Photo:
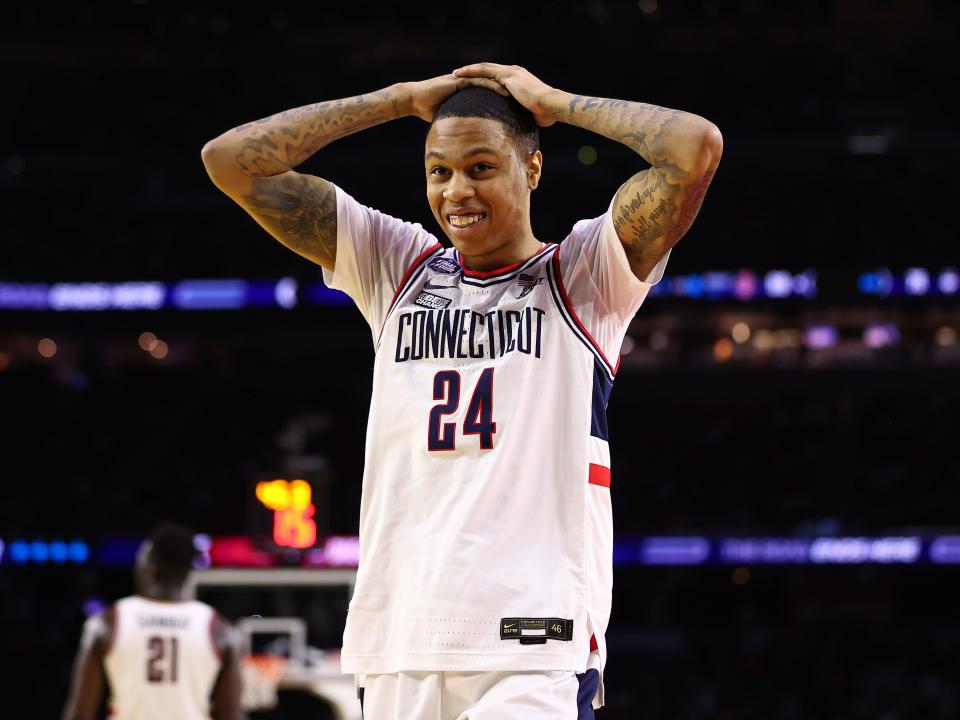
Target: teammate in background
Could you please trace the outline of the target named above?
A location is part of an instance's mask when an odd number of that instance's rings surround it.
[[[75,663],[69,696],[62,716],[64,720],[93,720],[101,704],[105,678],[109,687],[110,720],[205,720],[237,720],[245,717],[240,706],[241,685],[239,644],[234,630],[205,603],[182,600],[182,588],[195,556],[192,533],[177,524],[163,523],[157,526],[139,549],[135,570],[137,595],[121,599],[103,614],[92,616],[86,623]]]
[[[612,587],[612,526],[606,408],[626,327],[650,289],[661,278],[670,250],[693,223],[720,158],[723,142],[715,125],[696,115],[637,102],[574,95],[549,86],[521,67],[479,62],[427,81],[399,83],[374,93],[292,109],[228,131],[205,145],[201,156],[212,181],[280,242],[322,267],[327,283],[350,294],[370,326],[376,353],[360,517],[361,559],[344,635],[342,669],[356,676],[366,717],[376,720],[562,720],[591,717],[603,701],[602,672]],[[428,231],[360,204],[328,180],[293,170],[330,141],[405,115],[430,122],[424,156],[427,199],[436,220],[453,245],[445,249]],[[530,223],[530,198],[542,174],[538,127],[566,122],[627,145],[651,165],[622,184],[606,211],[576,223],[560,245],[538,241]],[[384,152],[367,154],[358,170],[376,178],[389,198],[395,158]],[[638,438],[637,453],[656,453]]]

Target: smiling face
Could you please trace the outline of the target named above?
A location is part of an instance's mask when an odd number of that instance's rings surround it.
[[[530,193],[538,184],[542,161],[539,150],[522,159],[516,144],[500,121],[470,117],[447,117],[436,121],[427,135],[425,158],[427,196],[435,218],[458,251],[469,269],[488,270],[518,262],[537,252],[540,243],[533,237],[529,215]]]

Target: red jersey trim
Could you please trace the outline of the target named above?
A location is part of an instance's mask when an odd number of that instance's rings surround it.
[[[589,470],[588,483],[609,488],[611,483],[611,473],[610,468],[591,463],[589,465]]]
[[[599,648],[595,635],[591,635],[590,640],[590,652],[597,652]]]
[[[463,263],[458,251],[455,251],[458,264],[461,266],[463,274],[473,278],[482,279],[486,279],[496,275],[508,273],[518,268],[525,263],[541,254],[553,245],[548,243],[543,245],[535,254],[516,263],[485,272],[468,270]]]
[[[395,304],[405,288],[412,274],[427,258],[438,250],[443,248],[440,243],[436,243],[421,253],[411,264],[406,271],[394,294],[386,312],[378,336],[378,344],[384,328],[386,321],[393,309]]]
[[[561,268],[559,262],[560,250],[559,246],[552,259],[554,263],[554,273],[559,291],[566,308],[574,321],[590,342],[602,360],[615,376],[619,368],[619,356],[616,365],[612,364],[606,356],[599,344],[591,334],[585,327],[581,321],[568,297],[563,280]]]
[[[105,613],[105,618],[108,624],[108,634],[107,641],[104,652],[104,658],[112,651],[117,635],[117,618],[116,605],[112,603]]]
[[[209,624],[209,636],[212,648],[215,654],[221,663],[223,662],[223,654],[217,643],[216,632],[215,633],[216,626],[219,616],[216,612],[212,612]]]

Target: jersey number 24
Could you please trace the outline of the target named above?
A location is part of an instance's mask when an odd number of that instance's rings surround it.
[[[444,416],[454,413],[459,407],[461,387],[461,378],[459,372],[450,370],[437,372],[433,382],[433,400],[442,401],[430,410],[428,429],[428,450],[433,451],[447,451],[456,449],[456,422],[443,422]],[[493,437],[497,429],[496,424],[493,420],[493,368],[486,368],[482,372],[475,386],[463,423],[463,435],[479,435],[481,449],[488,450],[493,448]]]

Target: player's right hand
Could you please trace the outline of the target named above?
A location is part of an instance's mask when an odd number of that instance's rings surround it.
[[[492,79],[479,77],[455,77],[453,73],[421,81],[401,83],[401,87],[407,95],[408,112],[428,122],[432,122],[437,107],[448,97],[457,91],[469,87],[484,87],[505,96],[510,96],[509,91],[497,81]]]

